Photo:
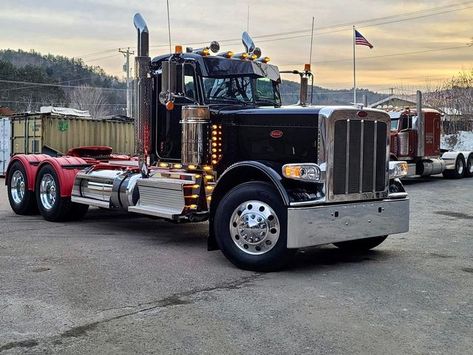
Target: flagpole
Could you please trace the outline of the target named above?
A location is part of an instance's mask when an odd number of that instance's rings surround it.
[[[356,42],[355,25],[353,25],[353,102],[355,107],[357,103],[356,81]]]

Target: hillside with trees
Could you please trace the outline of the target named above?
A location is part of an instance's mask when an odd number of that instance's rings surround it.
[[[32,111],[38,111],[40,107],[49,105],[70,107],[89,111],[93,117],[102,117],[107,115],[124,114],[126,106],[126,84],[116,77],[107,74],[99,66],[88,66],[80,59],[51,55],[43,55],[33,51],[28,52],[22,51],[0,50],[0,106],[8,106],[17,112]]]
[[[353,93],[352,89],[333,90],[314,85],[313,94],[313,104],[318,105],[350,105],[353,101]],[[284,104],[293,104],[298,102],[299,98],[300,83],[286,80],[282,82],[280,90],[282,98]],[[365,89],[358,89],[357,92],[358,100],[361,104],[363,95],[367,96],[368,103],[372,103],[380,100],[386,97],[387,95],[378,93]],[[310,86],[309,88],[309,95],[310,93]]]

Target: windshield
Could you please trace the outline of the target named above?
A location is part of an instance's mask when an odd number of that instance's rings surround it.
[[[261,106],[280,106],[280,99],[276,88],[276,84],[267,78],[244,76],[242,77],[235,77],[219,78],[203,77],[203,84],[206,103],[226,103],[249,104],[255,104]]]

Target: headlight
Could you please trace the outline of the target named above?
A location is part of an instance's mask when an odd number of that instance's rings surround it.
[[[322,182],[322,173],[320,167],[316,164],[310,163],[305,164],[287,164],[282,167],[282,175],[286,178],[305,181],[310,182]]]
[[[392,179],[397,178],[401,178],[407,176],[408,172],[408,166],[407,162],[403,161],[390,161],[389,164],[389,178]]]

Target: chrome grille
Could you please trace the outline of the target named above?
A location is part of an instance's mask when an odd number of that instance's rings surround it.
[[[382,121],[353,119],[339,119],[334,122],[334,144],[333,167],[333,181],[332,190],[334,196],[341,195],[366,194],[362,196],[368,196],[368,193],[375,193],[371,196],[374,198],[378,197],[376,193],[385,191],[387,183],[387,123]]]

